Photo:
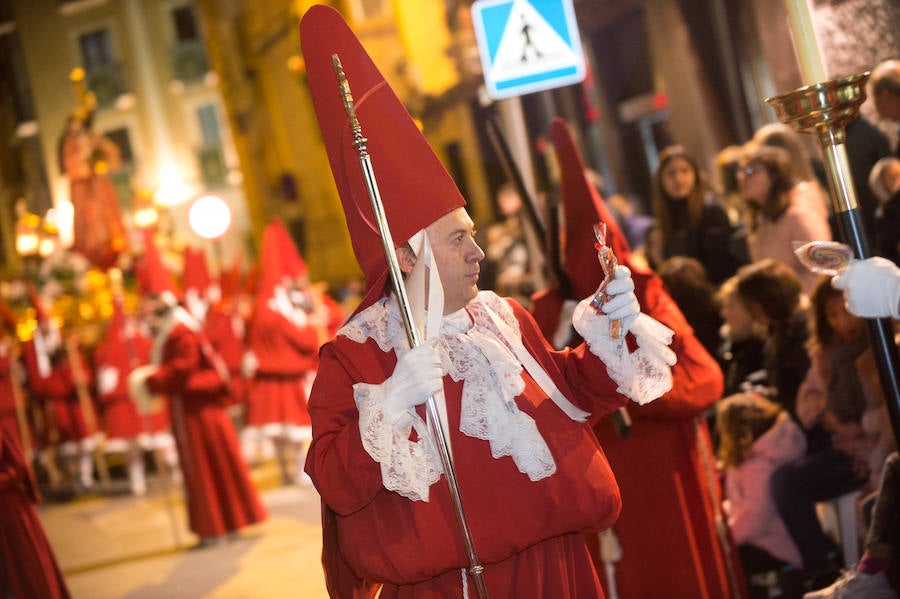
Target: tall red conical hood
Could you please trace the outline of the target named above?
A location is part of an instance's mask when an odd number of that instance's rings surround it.
[[[366,293],[357,311],[374,302],[381,294],[388,276],[387,265],[357,152],[352,143],[353,137],[333,67],[332,55],[338,55],[350,86],[362,132],[368,141],[367,146],[395,246],[400,246],[417,232],[452,210],[466,203],[453,181],[403,105],[338,12],[326,6],[314,6],[304,15],[300,25],[301,43],[310,90],[337,187],[340,194],[347,224],[356,257],[366,277]]]
[[[275,246],[280,258],[282,266],[282,274],[293,279],[308,274],[308,268],[297,248],[294,241],[283,222],[278,219],[269,224],[275,237]]]
[[[565,217],[564,269],[570,280],[576,298],[581,299],[595,292],[603,277],[603,272],[593,247],[596,240],[593,226],[599,222],[605,222],[607,230],[607,243],[613,250],[620,263],[624,263],[629,257],[631,252],[626,239],[596,188],[587,179],[583,162],[568,125],[561,119],[555,118],[551,126],[551,134],[560,171],[561,185],[561,199],[564,207]]]
[[[143,230],[144,253],[142,266],[137,271],[139,276],[138,283],[142,294],[150,294],[161,295],[167,292],[174,298],[179,298],[179,293],[174,278],[163,262],[161,255],[155,243],[152,230]]]
[[[211,282],[207,264],[206,253],[202,250],[187,246],[184,251],[184,265],[182,277],[182,289],[186,292],[192,289],[196,291],[199,296],[204,297],[207,293]]]
[[[241,272],[243,257],[242,252],[237,252],[234,257],[230,268],[220,273],[219,278],[219,284],[221,292],[221,296],[223,300],[232,298],[238,294],[241,288]]]
[[[260,266],[260,275],[256,290],[257,297],[268,298],[272,293],[273,288],[280,283],[286,277],[293,279],[306,274],[307,268],[294,243],[283,223],[276,219],[269,223],[263,233]]]

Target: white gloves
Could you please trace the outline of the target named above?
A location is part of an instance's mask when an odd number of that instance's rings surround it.
[[[443,371],[439,354],[433,345],[424,344],[411,350],[400,357],[393,373],[384,383],[383,411],[390,424],[397,428],[404,428],[410,425],[412,418],[411,410],[425,402],[427,398],[443,389]]]
[[[96,380],[97,390],[99,395],[105,395],[109,394],[115,390],[118,384],[119,378],[119,370],[111,366],[105,365],[98,369],[96,376]]]
[[[146,380],[157,371],[158,367],[154,365],[145,365],[135,368],[128,376],[127,383],[130,395],[137,404],[138,410],[141,414],[147,414],[157,412],[160,408],[161,397],[151,394],[146,385]]]
[[[608,284],[605,290],[608,300],[601,306],[601,310],[612,321],[621,320],[621,325],[620,335],[624,336],[636,319],[640,312],[640,306],[634,292],[635,287],[630,271],[627,267],[619,265],[614,269],[614,277]]]
[[[844,290],[848,309],[852,313],[863,318],[876,318],[885,317],[900,318],[900,269],[893,262],[881,257],[874,257],[863,260],[854,260],[846,270],[832,279],[833,287]]]
[[[242,355],[241,368],[241,373],[244,377],[249,379],[254,378],[259,366],[258,358],[256,357],[254,352],[248,350]]]

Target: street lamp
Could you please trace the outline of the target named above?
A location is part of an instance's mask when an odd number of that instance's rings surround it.
[[[232,218],[230,206],[221,198],[213,195],[204,195],[195,200],[189,210],[189,225],[194,232],[201,237],[211,240],[217,240],[225,234],[230,226]]]
[[[216,256],[217,266],[221,272],[222,264],[221,237],[227,232],[231,225],[232,219],[231,209],[223,199],[214,195],[204,195],[195,200],[189,210],[188,219],[191,229],[199,236],[213,242],[213,248]]]
[[[24,274],[28,277],[33,273],[37,266],[36,262],[40,260],[39,253],[41,237],[41,217],[26,210],[23,200],[17,203],[16,209],[18,216],[15,228],[15,249],[22,262]]]
[[[159,214],[151,195],[144,193],[139,193],[135,201],[132,217],[134,226],[139,229],[147,229],[153,227],[159,221]]]

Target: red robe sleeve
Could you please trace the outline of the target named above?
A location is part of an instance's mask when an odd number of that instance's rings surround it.
[[[663,288],[661,280],[654,277],[647,285],[641,305],[646,313],[675,332],[671,348],[677,356],[677,363],[672,368],[673,387],[669,392],[655,401],[628,411],[635,417],[660,418],[686,418],[700,413],[720,399],[724,390],[724,376],[717,362],[701,344],[674,301]]]
[[[184,325],[177,325],[170,334],[163,347],[163,362],[157,371],[147,379],[147,387],[153,394],[180,394],[185,397],[193,395],[207,395],[211,393],[224,392],[224,384],[218,372],[202,358],[198,337]]]
[[[267,308],[262,308],[254,316],[249,342],[249,346],[259,361],[259,372],[265,374],[299,376],[316,367],[319,341],[316,329],[312,326],[299,327],[289,321],[282,315]]]

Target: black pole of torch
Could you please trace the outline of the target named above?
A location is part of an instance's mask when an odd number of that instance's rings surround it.
[[[409,345],[414,348],[420,345],[420,334],[414,320],[396,255],[393,241],[370,158],[366,146],[367,139],[363,136],[361,127],[356,114],[349,84],[337,54],[332,54],[332,60],[343,103],[347,113],[354,138],[353,144],[359,155],[359,160],[381,240]],[[440,459],[469,566],[466,570],[471,576],[478,599],[489,599],[483,574],[484,570],[477,553],[460,492],[449,446],[442,427],[434,396],[427,397],[425,405],[431,436]]]
[[[867,240],[855,189],[852,182],[846,148],[846,124],[858,115],[859,107],[865,99],[865,84],[869,76],[868,72],[801,88],[780,96],[766,99],[774,108],[780,120],[798,131],[815,132],[825,155],[832,201],[842,238],[853,250],[857,258],[864,259],[872,256]],[[870,341],[890,415],[895,438],[900,446],[900,361],[890,318],[866,319]]]

